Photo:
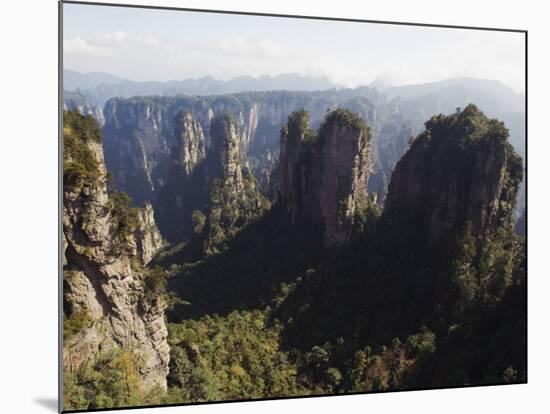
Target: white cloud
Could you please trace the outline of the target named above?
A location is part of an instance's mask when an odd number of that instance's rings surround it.
[[[219,52],[231,56],[237,56],[249,58],[285,58],[291,55],[283,45],[275,41],[267,39],[264,40],[241,37],[232,37],[234,38],[224,39],[219,42],[216,48],[219,49]]]
[[[124,31],[114,31],[116,32],[104,33],[96,33],[91,36],[90,41],[91,42],[98,45],[119,47],[124,46],[125,41],[128,39],[128,34]]]
[[[96,33],[86,38],[78,37],[64,40],[63,44],[64,48],[64,53],[84,55],[96,57],[102,57],[125,56],[125,55],[134,56],[138,55],[146,49],[155,48],[159,46],[161,42],[157,37],[151,34],[145,34],[135,33],[131,34],[124,31],[118,30],[118,31],[103,33]]]
[[[351,87],[367,84],[382,76],[391,84],[421,83],[459,76],[469,76],[499,80],[521,92],[524,78],[521,50],[518,40],[495,34],[441,32],[435,37],[430,33],[422,32],[416,37],[403,30],[395,32],[376,27],[371,35],[361,37],[361,41],[353,42],[342,41],[343,36],[334,39],[317,32],[318,42],[309,42],[302,37],[295,39],[272,37],[271,33],[261,36],[166,36],[129,30],[116,30],[101,32],[65,40],[66,66],[85,72],[106,71],[134,80],[159,80],[197,78],[209,75],[219,79],[228,79],[245,75],[253,76],[274,75],[293,72],[308,76],[325,77],[340,85]],[[350,33],[349,38],[360,38]],[[379,33],[386,33],[385,37],[380,37]]]
[[[90,42],[93,44],[112,47],[123,48],[136,46],[143,47],[153,47],[159,45],[160,41],[155,35],[144,33],[129,33],[118,29],[117,31],[105,33],[95,33],[90,38]]]
[[[72,39],[64,40],[63,45],[63,52],[69,54],[76,54],[92,56],[97,57],[106,57],[112,55],[112,50],[106,46],[95,45],[84,39],[78,37]]]

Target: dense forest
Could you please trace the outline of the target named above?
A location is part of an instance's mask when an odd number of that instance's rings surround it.
[[[526,345],[526,245],[515,216],[517,195],[523,178],[523,161],[511,145],[507,127],[471,104],[448,115],[439,114],[427,119],[421,132],[409,142],[391,174],[385,194],[368,191],[375,158],[372,128],[367,120],[349,109],[328,110],[320,123],[312,122],[308,110],[294,110],[280,130],[278,156],[270,173],[269,191],[262,187],[247,156],[241,125],[231,113],[221,111],[213,116],[206,131],[191,112],[180,110],[174,112],[175,156],[160,165],[173,179],[160,189],[152,205],[135,205],[130,197],[116,188],[122,183],[105,167],[101,129],[94,118],[70,111],[64,113],[64,354],[83,352],[88,356],[64,361],[65,410],[333,394],[524,382],[527,378]],[[164,222],[159,233],[156,222]]]

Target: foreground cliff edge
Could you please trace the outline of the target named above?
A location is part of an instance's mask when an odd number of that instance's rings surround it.
[[[135,404],[132,394],[140,394],[156,388],[165,390],[169,359],[168,334],[164,319],[165,303],[161,296],[163,281],[158,269],[151,270],[144,268],[163,242],[155,223],[151,206],[140,209],[130,207],[130,200],[123,194],[108,190],[108,175],[104,163],[100,129],[95,120],[89,116],[85,117],[75,112],[64,112],[64,135],[63,204],[64,285],[63,294],[64,330],[63,358],[65,377],[65,409],[82,408],[79,400],[86,400],[87,390],[74,379],[87,374],[95,370],[105,376],[104,381],[116,381],[115,375],[125,376],[124,385],[128,388],[127,399],[114,401],[109,394],[117,391],[108,389],[113,385],[105,384],[105,393],[95,400],[92,407],[105,407]]]

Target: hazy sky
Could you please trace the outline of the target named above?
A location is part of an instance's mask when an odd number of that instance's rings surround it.
[[[311,76],[324,76],[341,85],[353,87],[381,78],[392,84],[420,83],[461,76],[465,76],[498,80],[519,92],[524,92],[524,34],[514,33],[403,26],[382,24],[355,23],[249,16],[225,15],[191,12],[64,4],[64,68],[85,72],[107,72],[132,80],[163,80],[195,78],[209,75],[219,79],[228,79],[243,75],[257,76],[294,72]]]

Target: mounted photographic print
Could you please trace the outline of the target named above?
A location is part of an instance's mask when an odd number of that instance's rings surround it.
[[[66,412],[92,410],[522,383],[527,382],[526,273],[526,31],[200,10],[92,4],[67,1],[60,4],[60,170],[60,268],[61,409]]]

